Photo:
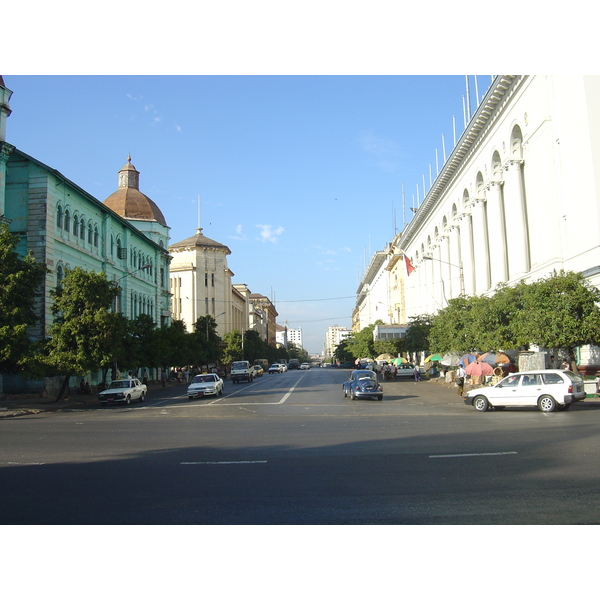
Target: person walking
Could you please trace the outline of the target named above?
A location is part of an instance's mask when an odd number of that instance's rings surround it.
[[[415,383],[417,383],[420,381],[421,377],[421,375],[420,370],[418,365],[415,365],[413,373],[414,375]]]
[[[460,364],[456,374],[456,381],[458,389],[457,393],[462,397],[463,396],[465,379],[466,377],[466,372],[463,366]]]

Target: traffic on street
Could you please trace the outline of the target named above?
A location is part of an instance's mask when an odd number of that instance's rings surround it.
[[[189,399],[186,384],[150,388],[143,402],[102,407],[99,403],[0,420],[0,508],[3,524],[595,524],[600,522],[600,466],[595,459],[597,430],[600,423],[600,403],[593,400],[578,402],[569,411],[547,413],[527,406],[483,413],[467,407],[455,388],[433,380],[381,382],[383,399],[351,397],[343,391],[351,369],[315,368],[291,370],[234,384],[226,378],[222,392]]]

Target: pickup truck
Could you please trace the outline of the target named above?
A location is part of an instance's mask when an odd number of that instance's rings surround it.
[[[110,404],[121,403],[130,404],[132,400],[139,400],[139,402],[143,402],[147,393],[147,386],[143,384],[137,379],[123,379],[110,382],[109,387],[98,394],[98,398],[103,406]]]

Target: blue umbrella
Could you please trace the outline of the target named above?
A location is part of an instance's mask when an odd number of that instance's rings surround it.
[[[476,361],[478,357],[474,354],[470,354],[470,353],[462,356],[459,360],[457,364],[462,366],[465,367],[469,364]]]

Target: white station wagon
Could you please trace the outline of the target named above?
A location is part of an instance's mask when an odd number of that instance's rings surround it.
[[[502,408],[512,406],[537,406],[541,412],[551,412],[557,410],[566,410],[570,408],[571,404],[585,399],[586,395],[582,378],[570,371],[564,370],[540,370],[511,374],[492,387],[484,387],[468,391],[465,398],[465,404],[473,406],[476,410],[483,412],[491,408]]]

